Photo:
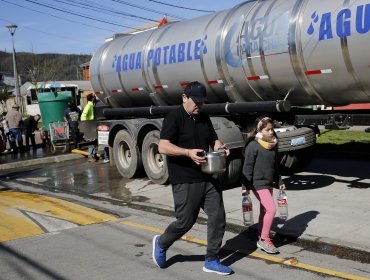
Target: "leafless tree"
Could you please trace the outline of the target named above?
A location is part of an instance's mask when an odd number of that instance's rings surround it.
[[[42,84],[43,82],[45,85],[47,81],[54,81],[59,68],[55,67],[55,66],[53,62],[49,62],[45,60],[40,60],[37,56],[33,56],[33,58],[31,62],[24,66],[27,74],[28,79],[32,84],[33,85],[36,92],[37,93],[44,87],[42,86],[38,86],[40,82]]]

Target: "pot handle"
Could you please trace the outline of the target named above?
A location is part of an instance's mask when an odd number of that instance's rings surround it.
[[[198,156],[202,158],[206,158],[207,154],[207,152],[205,151],[201,151],[203,152],[198,152],[197,155]]]
[[[220,149],[219,147],[218,152],[225,155],[226,153],[225,149],[221,148]]]

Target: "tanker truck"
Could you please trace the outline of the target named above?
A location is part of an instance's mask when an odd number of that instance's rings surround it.
[[[168,176],[166,157],[158,153],[158,143],[163,118],[169,111],[181,104],[181,95],[185,86],[192,81],[199,81],[206,86],[209,103],[204,105],[204,109],[210,116],[219,138],[231,149],[227,171],[219,177],[227,185],[236,184],[240,175],[243,161],[243,149],[257,117],[265,114],[276,120],[276,130],[279,140],[278,150],[281,169],[287,172],[296,172],[305,167],[312,157],[312,149],[316,141],[316,132],[314,127],[294,125],[295,114],[301,106],[324,104],[334,106],[370,102],[370,0],[266,0],[261,1],[246,1],[230,9],[188,20],[170,23],[154,29],[134,34],[124,34],[104,43],[93,56],[90,65],[90,74],[92,86],[99,98],[106,104],[96,128],[99,144],[111,147],[116,167],[123,177],[130,178],[140,174],[149,177],[153,182],[162,184],[167,182]]]

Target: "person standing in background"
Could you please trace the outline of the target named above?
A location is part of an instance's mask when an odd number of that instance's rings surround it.
[[[10,139],[9,137],[10,146],[14,153],[18,152],[18,150],[23,153],[24,149],[23,143],[22,128],[22,115],[20,111],[19,113],[19,108],[18,104],[14,104],[11,109],[7,114],[7,119],[9,127]]]
[[[102,147],[103,157],[103,161],[104,163],[108,163],[110,162],[109,157],[109,148],[107,147]]]
[[[8,140],[8,136],[9,130],[8,124],[6,118],[7,112],[3,112],[1,117],[0,128],[2,136],[5,145],[5,147]]]
[[[7,112],[3,112],[2,115],[1,123],[0,124],[0,128],[3,140],[3,143],[5,148],[4,152],[7,152],[7,144],[9,137],[9,128],[8,123],[6,118]]]
[[[94,120],[94,115],[95,97],[93,94],[89,94],[88,96],[87,94],[87,103],[83,110],[82,114],[81,115],[81,121],[85,121]],[[96,161],[96,145],[94,142],[96,142],[96,139],[84,139],[89,142],[93,142],[93,143],[88,146],[88,161],[93,162],[91,161]]]
[[[94,109],[96,97],[91,93],[92,94],[88,94],[86,98],[87,99],[87,103],[85,106],[81,115],[81,121],[92,120],[94,120]]]
[[[29,142],[31,139],[31,143],[34,151],[35,149],[36,151],[37,147],[35,140],[35,131],[38,130],[38,122],[41,118],[42,117],[38,114],[34,115],[36,116],[30,116],[23,121],[23,125],[25,130],[25,132],[26,150],[29,150]]]
[[[81,115],[81,110],[73,103],[69,102],[67,108],[64,113],[64,119],[67,124],[68,122],[68,125],[70,129],[70,133],[72,137],[74,144],[74,148],[77,149],[80,138],[79,123]]]

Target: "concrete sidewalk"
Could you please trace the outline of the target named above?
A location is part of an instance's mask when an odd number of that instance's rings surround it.
[[[358,257],[362,261],[370,262],[370,224],[368,220],[370,216],[369,190],[370,186],[370,162],[357,160],[336,160],[321,158],[315,160],[307,167],[306,171],[290,177],[283,177],[287,186],[289,217],[285,222],[276,217],[272,229],[279,234],[292,237],[306,243],[308,247],[324,246],[328,253],[344,249],[351,249]],[[153,184],[147,179],[137,179],[135,180],[128,180],[126,184],[120,185],[123,193],[128,193],[131,200],[128,206],[146,208],[150,211],[157,212],[161,210],[167,211],[173,216],[173,203],[171,187],[162,185]],[[0,156],[0,174],[6,174],[9,168],[22,167],[82,158],[83,156],[76,154],[63,154],[51,155],[46,151],[41,150],[34,153],[39,158],[32,158],[32,154],[21,156],[9,163],[4,162],[7,156]],[[245,229],[242,225],[241,198],[241,192],[240,188],[224,190],[224,199],[228,225],[229,228]],[[110,196],[104,188],[98,192],[90,195],[97,199],[111,200],[117,203],[117,199]],[[259,206],[258,202],[252,193],[254,212],[254,221],[258,222]],[[115,167],[105,165],[99,168],[105,168],[115,172]],[[253,225],[251,233],[257,228]],[[202,211],[201,217],[206,217]],[[169,223],[174,219],[168,218]]]

